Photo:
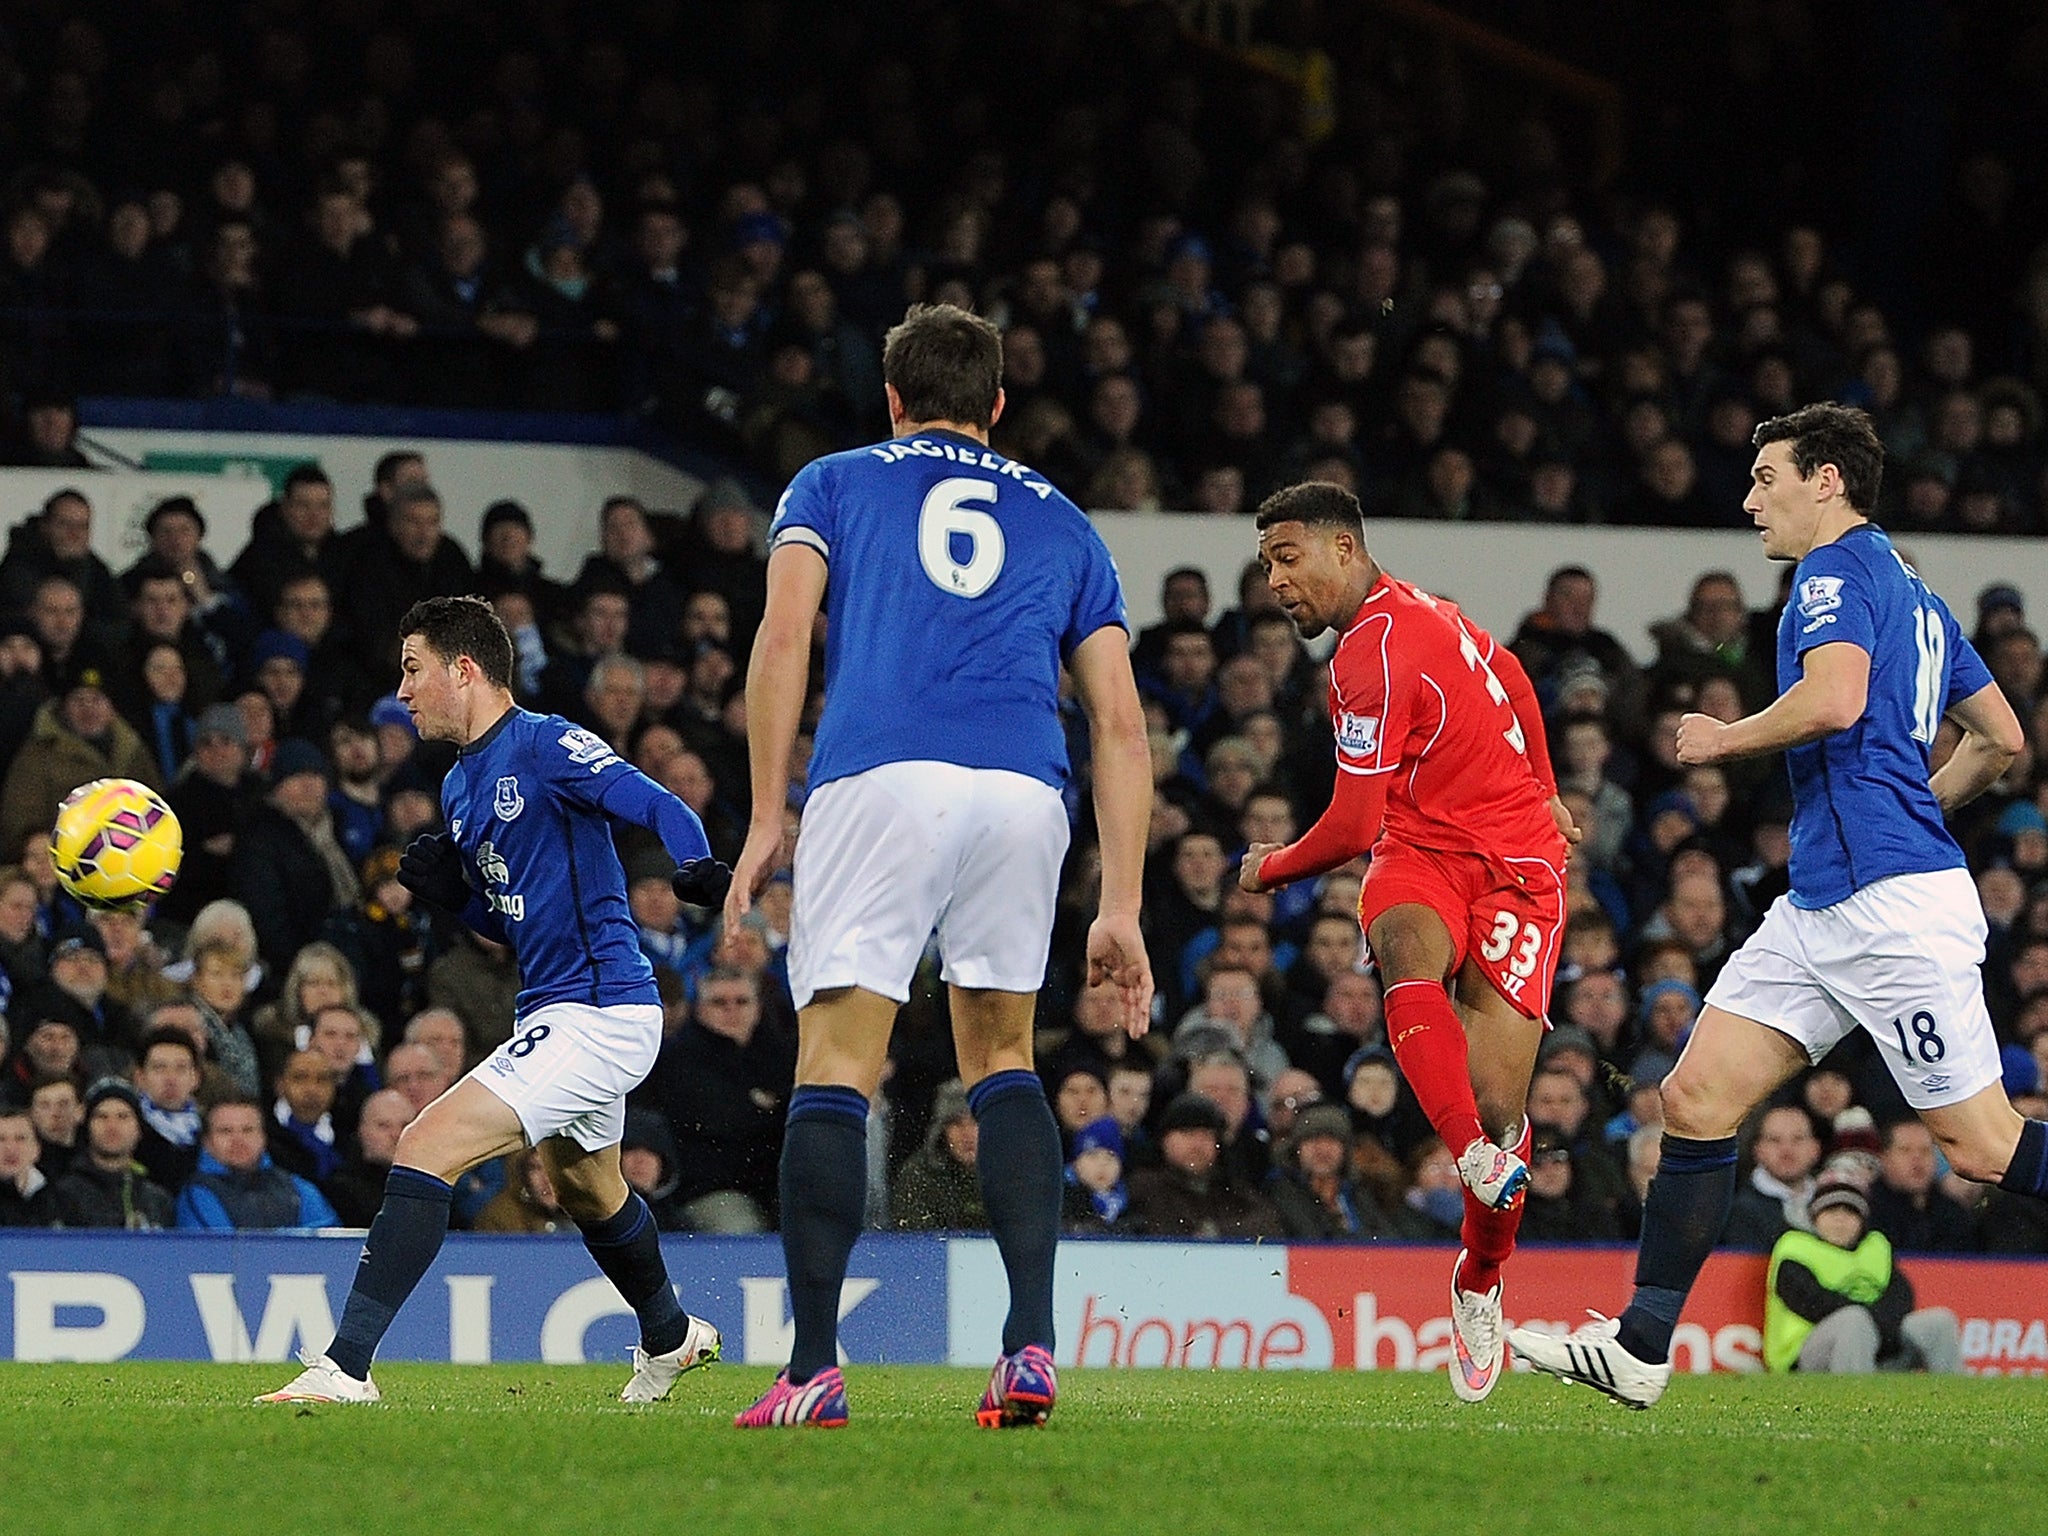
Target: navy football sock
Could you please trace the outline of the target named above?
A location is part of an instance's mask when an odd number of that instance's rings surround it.
[[[1999,1188],[2011,1192],[2048,1200],[2048,1123],[2029,1119],[2024,1122],[2017,1146],[2006,1171],[1999,1181]]]
[[[655,1221],[640,1194],[629,1190],[626,1201],[614,1215],[595,1222],[578,1224],[591,1256],[635,1312],[640,1324],[642,1348],[650,1355],[662,1355],[680,1347],[687,1333],[689,1317],[677,1301],[665,1267]]]
[[[791,1097],[779,1176],[781,1229],[794,1323],[794,1340],[788,1370],[789,1382],[799,1385],[836,1364],[838,1307],[850,1255],[860,1229],[866,1200],[866,1125],[869,1103],[858,1091],[846,1086],[798,1086]]]
[[[395,1165],[388,1176],[383,1203],[369,1230],[343,1316],[326,1354],[343,1372],[359,1380],[367,1378],[374,1352],[398,1311],[433,1262],[447,1231],[452,1187],[427,1172]]]
[[[1697,1140],[1664,1134],[1660,1162],[1645,1203],[1634,1295],[1620,1320],[1619,1341],[1631,1354],[1649,1363],[1664,1363],[1687,1295],[1724,1228],[1732,1208],[1736,1183],[1737,1138]]]
[[[1002,1336],[1002,1353],[1010,1355],[1033,1343],[1052,1349],[1054,1257],[1059,1231],[1064,1167],[1060,1132],[1036,1073],[1011,1069],[986,1076],[969,1090],[968,1100],[978,1126],[977,1170],[990,1227],[1008,1275],[1010,1305]]]

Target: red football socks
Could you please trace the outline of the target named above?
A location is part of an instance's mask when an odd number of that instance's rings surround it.
[[[1464,1213],[1460,1237],[1467,1253],[1455,1282],[1462,1291],[1486,1293],[1498,1280],[1501,1268],[1513,1250],[1525,1202],[1519,1197],[1508,1210],[1488,1207],[1468,1190],[1464,1194]],[[1524,1115],[1516,1143],[1506,1149],[1527,1161],[1532,1142],[1530,1123]]]
[[[1467,1038],[1450,998],[1441,983],[1420,979],[1397,982],[1385,989],[1384,1010],[1388,1039],[1399,1067],[1423,1111],[1454,1158],[1484,1134],[1470,1077]]]

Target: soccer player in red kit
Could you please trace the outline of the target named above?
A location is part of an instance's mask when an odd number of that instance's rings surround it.
[[[1564,920],[1566,840],[1577,833],[1557,796],[1539,708],[1526,675],[1511,654],[1447,603],[1382,572],[1367,551],[1359,502],[1340,486],[1309,481],[1275,493],[1258,510],[1259,557],[1272,591],[1306,638],[1334,628],[1341,637],[1331,663],[1331,713],[1339,771],[1331,806],[1305,834],[1289,845],[1252,844],[1240,870],[1243,888],[1261,891],[1328,872],[1370,850],[1359,917],[1384,985],[1387,1034],[1403,1074],[1458,1166],[1466,1189],[1461,1252],[1451,1280],[1454,1392],[1468,1402],[1488,1396],[1503,1366],[1501,1266],[1512,1251],[1528,1172],[1527,1092],[1546,1017]]]

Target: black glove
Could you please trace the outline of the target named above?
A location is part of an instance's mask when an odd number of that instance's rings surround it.
[[[733,879],[733,869],[715,858],[709,856],[686,861],[680,865],[672,878],[672,888],[678,899],[688,905],[705,908],[718,908],[723,906]]]
[[[410,843],[401,858],[397,877],[400,883],[418,899],[451,913],[461,913],[473,893],[464,872],[461,854],[453,838],[445,833],[420,835]]]

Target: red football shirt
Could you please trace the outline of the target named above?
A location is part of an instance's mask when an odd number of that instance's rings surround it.
[[[1383,574],[1342,636],[1331,663],[1331,719],[1341,773],[1388,777],[1383,835],[1412,846],[1454,852],[1498,853],[1554,849],[1559,835],[1508,690],[1493,671],[1496,643],[1449,602]]]

